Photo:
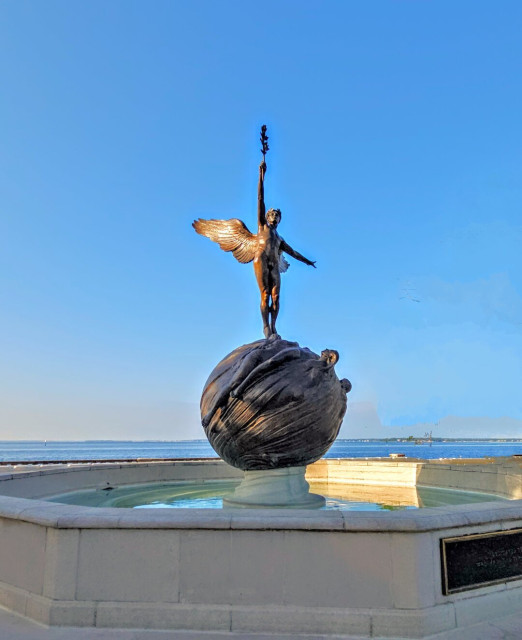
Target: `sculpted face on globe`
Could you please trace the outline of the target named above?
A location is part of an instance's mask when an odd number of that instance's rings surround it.
[[[335,365],[338,362],[339,358],[339,353],[335,350],[326,349],[321,352],[321,359],[325,361],[330,367]]]
[[[341,386],[341,387],[345,393],[349,393],[350,392],[352,388],[352,384],[351,383],[348,379],[344,378],[340,380]]]

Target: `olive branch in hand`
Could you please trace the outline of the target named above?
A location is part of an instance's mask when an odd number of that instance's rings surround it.
[[[261,133],[260,140],[262,144],[261,153],[262,151],[263,157],[263,163],[265,160],[265,156],[268,150],[269,150],[268,142],[268,135],[267,137],[266,132],[267,128],[266,125],[262,125],[261,129]]]

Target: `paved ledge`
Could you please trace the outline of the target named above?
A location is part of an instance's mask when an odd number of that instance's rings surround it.
[[[156,630],[111,629],[66,627],[52,628],[42,626],[22,617],[0,608],[0,639],[5,640],[73,640],[133,640],[275,640],[279,638],[286,640],[360,640],[361,636],[302,634],[304,635],[284,634],[262,634],[223,632],[211,632]],[[424,640],[520,640],[522,636],[522,612],[493,621],[430,636]],[[407,640],[399,637],[394,639],[389,637],[385,640]]]

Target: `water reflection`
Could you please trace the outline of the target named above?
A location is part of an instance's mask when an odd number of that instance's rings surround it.
[[[239,480],[197,482],[167,482],[83,490],[57,495],[47,499],[54,502],[94,507],[146,508],[222,508],[222,500],[225,495],[232,493],[239,483]],[[373,485],[357,485],[311,481],[310,486],[311,492],[326,496],[326,510],[338,509],[360,511],[388,511],[505,500],[503,498],[489,494],[428,487],[396,487]]]

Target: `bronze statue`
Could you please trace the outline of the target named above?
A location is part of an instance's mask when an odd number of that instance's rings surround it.
[[[264,180],[266,172],[265,154],[268,150],[266,126],[262,125],[261,136],[263,158],[259,167],[258,198],[258,234],[252,234],[240,219],[221,220],[208,220],[198,219],[192,223],[196,232],[207,237],[218,244],[226,252],[232,251],[235,258],[242,263],[254,262],[254,271],[261,295],[261,312],[265,338],[278,337],[276,330],[276,321],[279,310],[280,274],[286,271],[289,266],[282,253],[285,253],[302,262],[315,268],[315,261],[310,261],[295,250],[281,238],[277,232],[277,227],[281,219],[280,209],[269,209],[266,213],[264,198]]]
[[[337,437],[347,406],[347,396],[352,384],[346,379],[339,379],[334,371],[340,354],[332,349],[325,349],[319,354],[279,336],[276,331],[276,322],[279,310],[280,274],[288,269],[285,253],[315,268],[315,263],[298,253],[279,236],[277,228],[282,216],[279,209],[265,209],[264,184],[266,169],[265,157],[268,149],[265,125],[261,128],[262,158],[259,168],[258,197],[258,230],[253,235],[241,220],[197,220],[192,224],[196,232],[209,238],[242,263],[252,262],[261,296],[261,311],[265,338],[236,348],[218,363],[205,383],[200,404],[202,424],[209,442],[220,457],[233,466],[246,471],[266,471],[292,468],[292,483],[287,485],[286,474],[269,474],[263,481],[256,475],[252,481],[248,479],[223,503],[232,506],[297,506],[311,509],[324,504],[324,499],[309,495],[309,487],[304,476],[304,467],[322,457]],[[298,475],[303,481],[293,482]]]

